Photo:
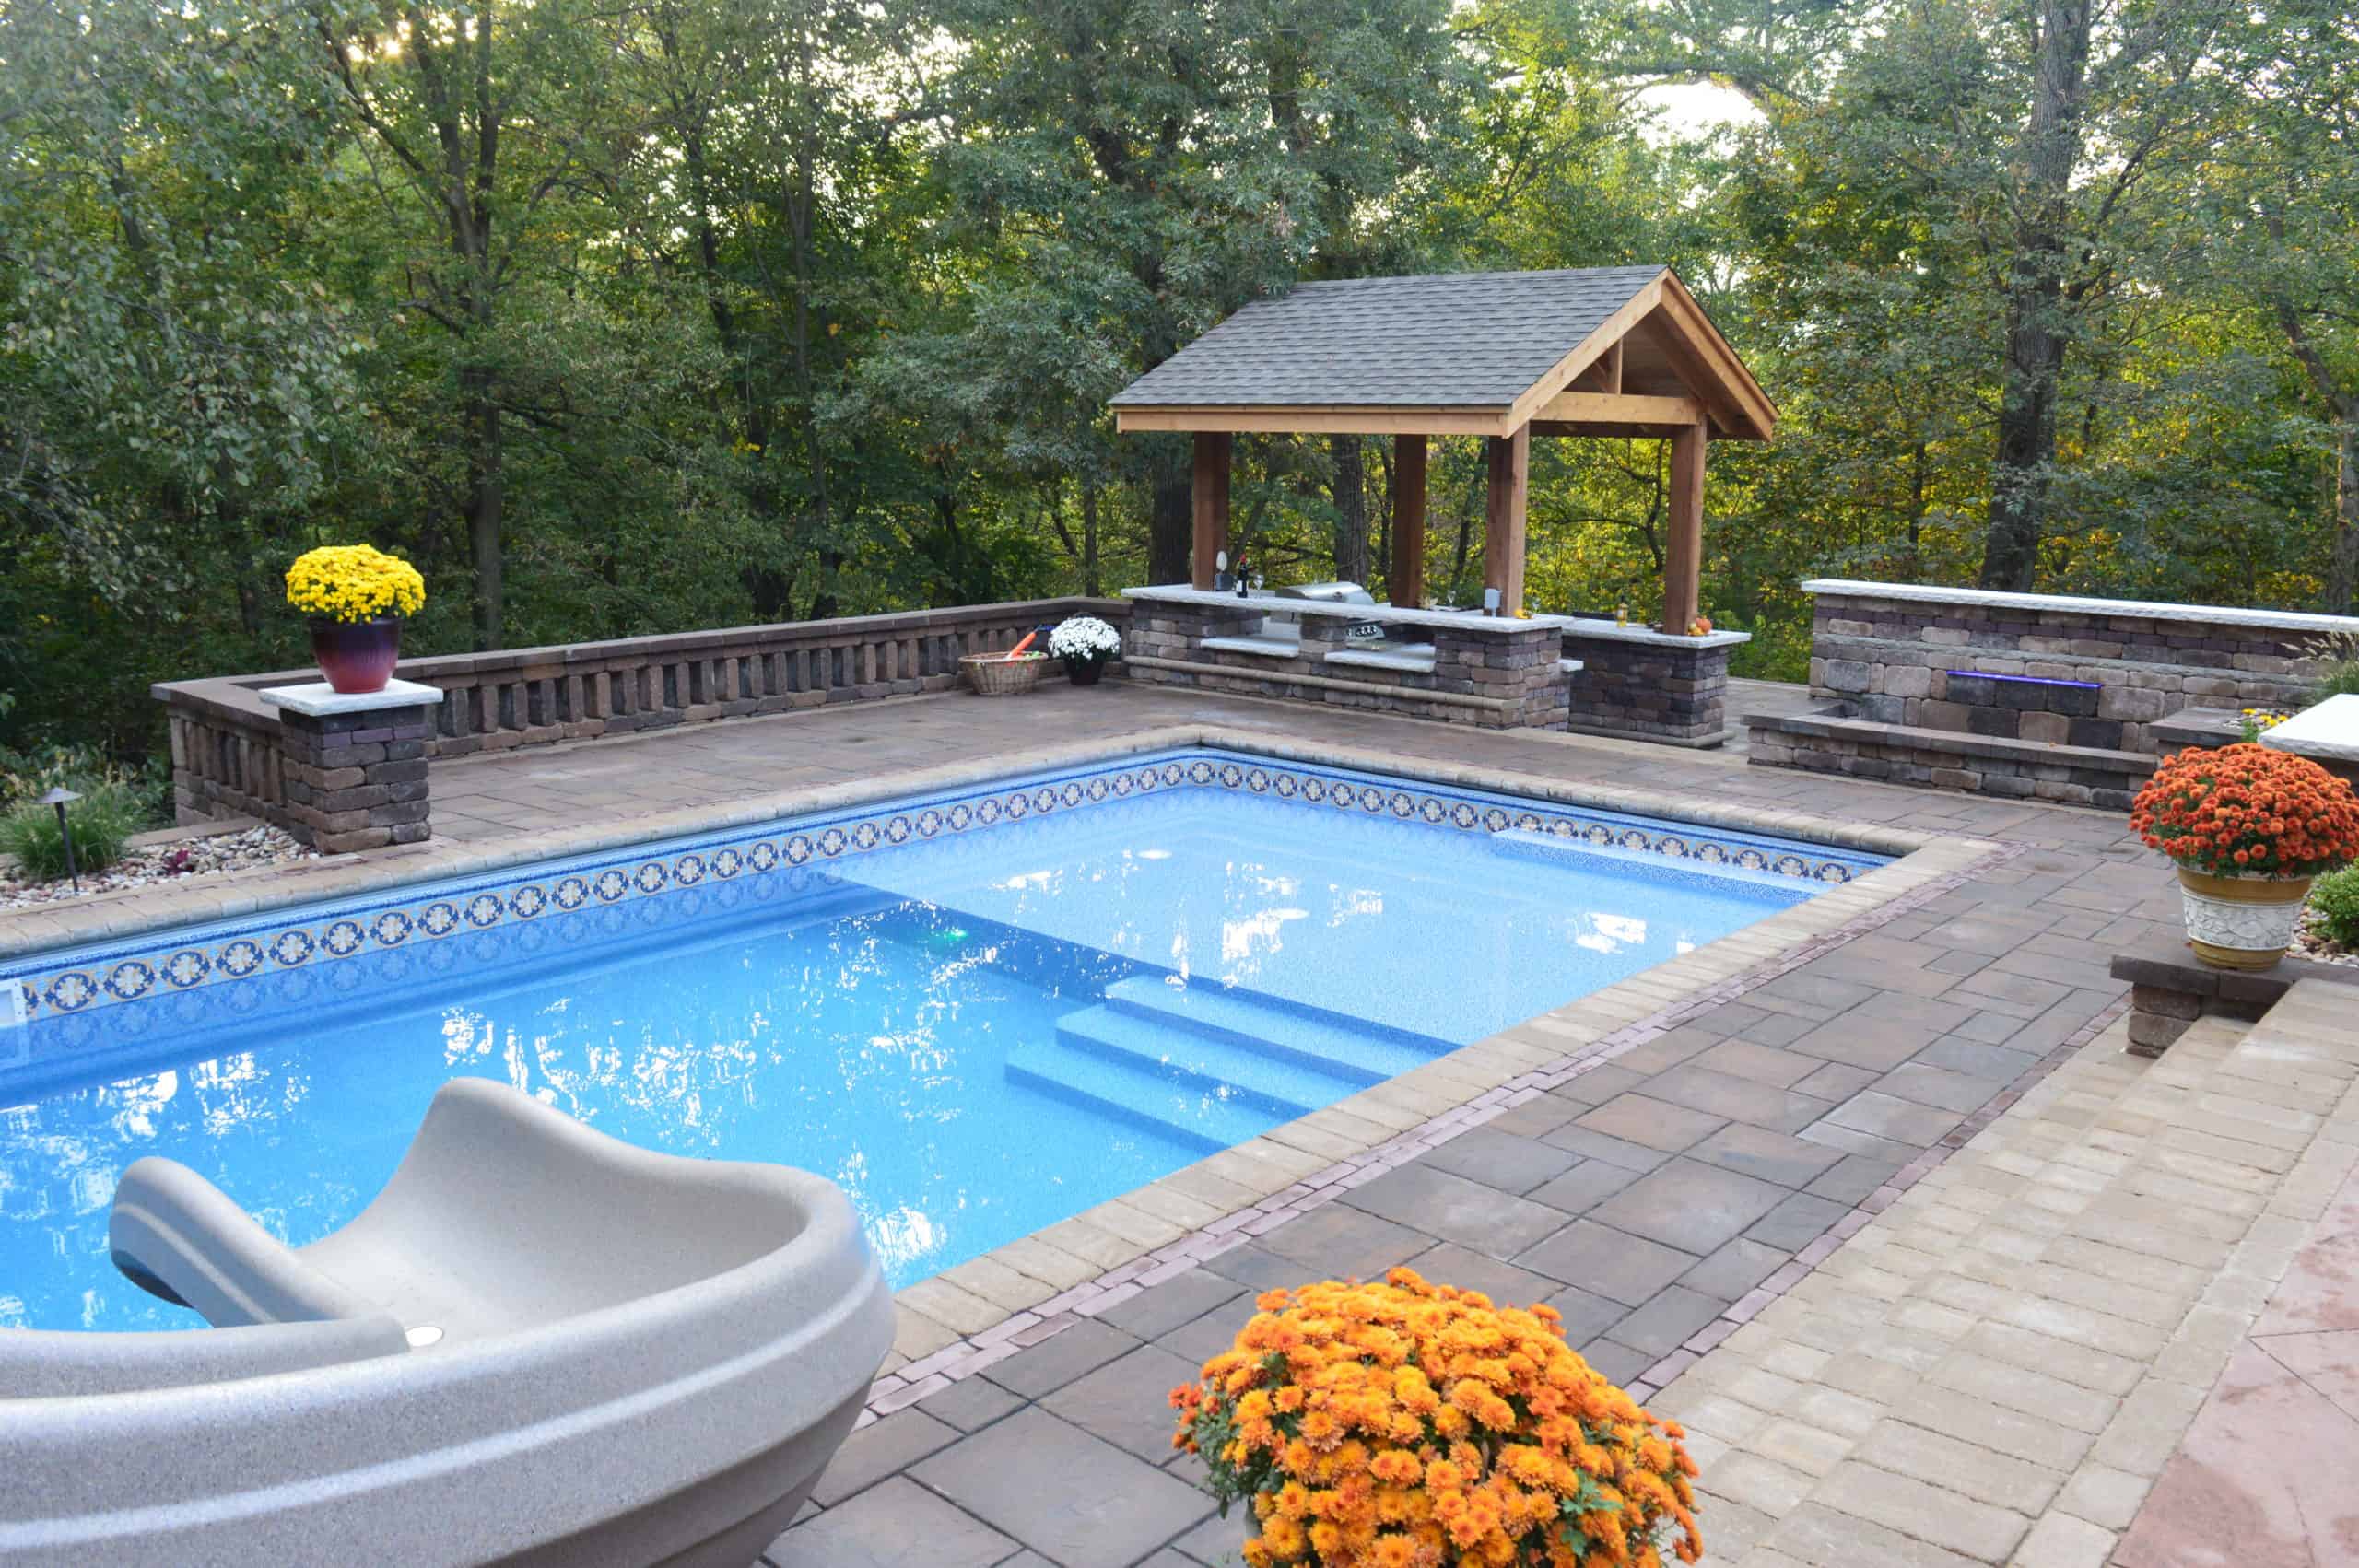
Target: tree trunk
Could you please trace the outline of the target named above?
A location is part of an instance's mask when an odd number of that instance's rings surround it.
[[[2359,594],[2359,420],[2353,416],[2359,410],[2344,409],[2336,427],[2337,474],[2334,525],[2327,579],[2324,610],[2331,614],[2351,614],[2355,594]]]
[[[1367,585],[1370,576],[1369,539],[1362,439],[1356,435],[1336,435],[1329,438],[1333,462],[1333,497],[1336,512],[1333,537],[1333,567],[1335,579]]]
[[[1186,583],[1191,580],[1191,556],[1193,532],[1191,450],[1184,438],[1157,437],[1150,465],[1150,499],[1148,581],[1153,584]]]
[[[2303,366],[2332,421],[2336,435],[2337,468],[2333,526],[2326,579],[2324,610],[2331,614],[2349,614],[2359,589],[2359,393],[2347,392],[2311,335],[2307,320],[2290,297],[2281,293],[2272,298],[2273,307],[2297,361]],[[2283,241],[2283,215],[2271,213],[2268,220],[2273,237]]]
[[[1095,598],[1103,593],[1098,519],[1098,493],[1095,482],[1085,482],[1082,487],[1081,505],[1083,526],[1083,546],[1082,571],[1084,595]]]
[[[502,647],[504,614],[502,576],[504,555],[501,532],[504,492],[501,415],[491,392],[492,371],[479,367],[462,371],[461,381],[467,393],[468,457],[464,514],[475,581],[475,646],[479,652]]]
[[[2017,151],[2017,226],[2005,288],[2005,360],[1981,587],[2021,591],[2032,588],[2056,449],[2056,406],[2059,383],[2071,333],[2063,281],[2070,221],[2070,184],[2082,151],[2083,93],[2090,50],[2090,16],[2087,0],[2041,0],[2032,106]]]

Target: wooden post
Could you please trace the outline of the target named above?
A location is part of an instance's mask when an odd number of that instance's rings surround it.
[[[1677,430],[1672,437],[1662,619],[1662,630],[1683,636],[1699,613],[1703,509],[1708,427],[1700,421]]]
[[[1425,592],[1426,521],[1427,499],[1427,438],[1421,434],[1402,434],[1394,436],[1394,476],[1395,502],[1388,585],[1389,602],[1399,607],[1420,608]]]
[[[1216,555],[1227,547],[1232,438],[1227,432],[1196,432],[1194,438],[1191,486],[1192,524],[1191,579],[1194,587],[1209,591],[1214,585]]]
[[[1523,607],[1530,428],[1526,424],[1507,438],[1486,438],[1487,468],[1485,587],[1499,590],[1499,614],[1513,616]]]

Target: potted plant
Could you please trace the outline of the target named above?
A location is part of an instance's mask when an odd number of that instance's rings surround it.
[[[365,544],[318,547],[300,556],[286,573],[288,603],[309,617],[313,655],[329,685],[338,693],[363,694],[384,690],[398,659],[402,617],[417,612],[426,601],[422,576],[406,562]]]
[[[1696,1473],[1677,1425],[1654,1419],[1569,1348],[1553,1309],[1496,1308],[1481,1293],[1429,1284],[1410,1270],[1395,1269],[1381,1284],[1323,1283],[1265,1294],[1231,1349],[1204,1364],[1200,1382],[1171,1391],[1180,1422],[1173,1445],[1203,1457],[1223,1514],[1239,1499],[1250,1506],[1244,1556],[1250,1565],[1520,1565],[1696,1562],[1702,1553],[1690,1480]]]
[[[1109,624],[1095,616],[1073,616],[1057,625],[1050,638],[1050,652],[1062,660],[1070,681],[1074,685],[1093,685],[1099,680],[1104,664],[1120,654],[1121,644],[1119,632]]]
[[[2359,803],[2348,784],[2306,758],[2249,743],[2238,743],[2213,750],[2189,748],[2165,760],[2133,802],[2130,824],[2147,844],[2177,862],[2189,941],[2202,962],[2222,968],[2260,970],[2279,963],[2294,934],[2313,878],[2359,859]]]

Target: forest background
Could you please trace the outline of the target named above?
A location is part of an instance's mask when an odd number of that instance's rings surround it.
[[[1695,290],[1781,407],[1779,439],[1713,450],[1704,594],[1718,623],[1756,633],[1738,673],[1795,678],[1807,654],[1810,574],[2350,611],[2359,568],[2359,26],[2332,0],[496,0],[446,8],[348,0],[0,0],[0,750],[68,742],[136,763],[161,739],[149,682],[305,663],[280,575],[310,545],[367,540],[417,563],[431,595],[405,646],[430,653],[1084,591],[1185,575],[1186,438],[1115,437],[1105,398],[1243,303],[1307,279],[1418,271],[1666,263]],[[1535,442],[1528,584],[1535,610],[1654,608],[1668,443]],[[1383,591],[1392,505],[1390,443],[1370,437],[1241,437],[1232,532],[1274,582],[1344,576]],[[1427,583],[1445,603],[1480,594],[1482,462],[1476,442],[1439,439],[1433,458]]]

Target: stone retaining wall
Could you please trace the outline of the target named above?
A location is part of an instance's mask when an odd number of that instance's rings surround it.
[[[1936,590],[1829,579],[1804,584],[1815,596],[1811,685],[1814,697],[1850,705],[1856,717],[1872,721],[2149,752],[2148,725],[2186,707],[2297,704],[2315,681],[2318,666],[2305,646],[2331,629],[2359,632],[2359,620],[2194,606]],[[1974,680],[1975,673],[2096,684],[2089,713],[2009,708],[2005,684]]]
[[[1072,597],[734,628],[403,661],[396,674],[444,692],[423,755],[445,758],[514,746],[593,739],[661,727],[947,690],[957,683],[962,654],[1005,649],[1034,627],[1077,614],[1095,614],[1122,630],[1131,620],[1128,602]],[[301,670],[157,685],[150,693],[167,708],[179,822],[250,814],[285,826],[290,817],[279,716],[255,695],[263,688],[315,681],[315,672]]]
[[[1816,596],[1810,687],[1822,706],[1814,713],[1747,718],[1752,763],[2124,810],[2177,733],[2171,716],[2198,708],[2299,705],[2320,667],[2314,644],[2330,634],[2359,634],[2359,619],[2204,606],[2071,598],[1824,579],[1803,584]]]
[[[1787,767],[1932,788],[2125,811],[2158,760],[2145,754],[1902,728],[1828,713],[1750,720],[1748,761],[1753,765]]]
[[[2203,1016],[2224,1016],[2249,1022],[2259,1021],[2299,982],[2307,979],[2350,988],[2349,1000],[2359,1000],[2359,968],[2287,956],[2269,971],[2237,971],[2205,965],[2177,937],[2155,937],[2111,958],[2110,976],[2131,984],[2128,1049],[2134,1055],[2159,1056]]]

